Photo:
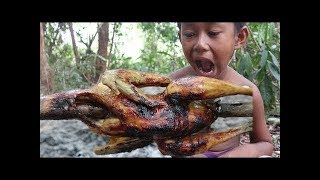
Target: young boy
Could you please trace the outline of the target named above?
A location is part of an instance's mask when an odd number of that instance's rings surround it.
[[[216,146],[209,151],[203,154],[194,155],[193,157],[258,157],[267,155],[271,156],[273,149],[272,139],[266,125],[263,101],[259,89],[250,81],[228,66],[229,63],[236,49],[240,48],[246,43],[249,33],[248,28],[245,23],[178,23],[179,29],[179,36],[182,46],[184,54],[190,65],[174,72],[169,76],[174,79],[192,75],[210,77],[230,82],[236,84],[249,86],[253,88],[253,130],[250,134],[250,144],[246,144],[239,146],[240,140],[240,135],[230,140]],[[215,154],[222,154],[219,156],[215,156]]]

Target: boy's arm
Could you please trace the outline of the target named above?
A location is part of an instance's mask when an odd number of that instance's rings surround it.
[[[251,144],[247,144],[236,147],[235,149],[229,152],[222,156],[220,157],[258,157],[264,155],[272,155],[273,149],[272,139],[266,124],[265,117],[263,101],[259,90],[256,86],[253,86],[253,130],[250,134],[250,138]]]

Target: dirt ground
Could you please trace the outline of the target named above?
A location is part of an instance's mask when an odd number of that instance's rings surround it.
[[[280,158],[280,124],[278,123],[267,123],[268,127],[270,134],[271,134],[274,147],[273,154],[272,152],[272,157],[276,158]],[[249,143],[249,135],[250,134],[246,133],[241,136],[241,144],[244,144]]]

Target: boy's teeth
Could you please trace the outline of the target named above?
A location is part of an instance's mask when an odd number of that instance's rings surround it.
[[[214,66],[212,62],[208,61],[197,61],[196,63],[199,69],[205,72],[210,72],[212,70]]]

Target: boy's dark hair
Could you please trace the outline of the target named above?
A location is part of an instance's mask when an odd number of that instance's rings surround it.
[[[246,22],[234,22],[236,33],[239,32],[242,27],[246,26]],[[181,22],[177,22],[177,25],[180,31],[181,28]]]

